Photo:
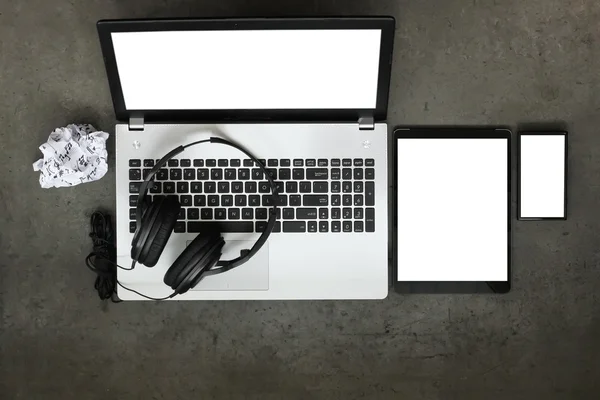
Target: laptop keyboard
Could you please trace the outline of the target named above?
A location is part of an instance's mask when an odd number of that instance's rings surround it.
[[[279,187],[277,219],[273,233],[367,233],[375,231],[375,160],[356,158],[350,159],[278,159],[260,160],[274,179]],[[267,224],[269,209],[272,205],[271,188],[262,171],[250,159],[171,159],[167,166],[159,171],[149,192],[150,196],[159,194],[177,196],[182,206],[174,232],[179,233],[197,233],[214,228],[224,232],[262,232]],[[129,206],[130,232],[135,232],[136,204],[141,183],[158,160],[148,159],[129,159]]]

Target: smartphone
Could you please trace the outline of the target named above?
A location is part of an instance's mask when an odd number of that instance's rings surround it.
[[[518,220],[534,220],[567,219],[567,132],[519,132],[518,137]]]

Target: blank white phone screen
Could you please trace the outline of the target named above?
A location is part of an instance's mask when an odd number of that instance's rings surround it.
[[[130,110],[197,110],[272,109],[375,109],[379,74],[381,29],[356,29],[352,30],[251,30],[219,31],[116,32],[111,35],[126,108]]]
[[[400,138],[397,144],[397,281],[508,281],[508,139],[502,138],[421,138]]]
[[[520,134],[520,218],[565,218],[565,164],[566,134],[551,135],[535,134]]]

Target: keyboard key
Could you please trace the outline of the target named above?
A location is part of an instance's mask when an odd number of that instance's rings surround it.
[[[294,219],[294,209],[292,208],[284,208],[283,211],[283,219]]]
[[[279,163],[278,164],[278,159],[268,159],[267,164],[270,167],[277,167]]]
[[[249,220],[247,219],[252,220],[254,217],[254,210],[251,208],[245,208],[243,209],[242,210],[242,219]]]
[[[178,213],[178,218],[176,219],[181,220],[185,220],[185,216],[186,214],[185,210],[187,209],[183,208],[180,208],[179,215]]]
[[[214,159],[210,159],[206,160],[206,166],[209,167],[215,167],[216,165],[216,160]]]
[[[204,167],[204,160],[202,159],[195,159],[193,162],[194,167]]]
[[[201,193],[202,191],[202,183],[200,182],[192,182],[191,185],[191,192],[194,193]]]
[[[256,211],[256,219],[267,219],[268,217],[268,212],[266,208],[257,208]]]
[[[243,193],[243,183],[238,181],[239,182],[233,182],[231,185],[231,189],[232,193]]]
[[[215,193],[216,191],[216,183],[214,182],[205,182],[204,185],[204,192],[207,193]]]
[[[363,221],[355,221],[354,224],[354,232],[360,233],[364,231],[364,225]]]
[[[279,170],[279,179],[282,180],[290,180],[291,178],[291,169],[287,168],[283,168]]]
[[[239,159],[231,159],[230,162],[230,166],[233,167],[240,167],[241,165],[241,160]]]
[[[341,163],[340,159],[339,159],[335,158],[337,159],[332,159],[331,162],[331,166],[334,167],[338,167],[342,164]]]
[[[208,206],[215,207],[219,206],[220,204],[220,200],[218,195],[209,195],[208,198]]]
[[[192,196],[190,195],[184,195],[180,196],[180,203],[183,207],[187,207],[192,206]]]
[[[342,213],[343,215],[343,219],[352,219],[353,211],[352,213],[352,208],[343,208]]]
[[[194,198],[194,206],[199,207],[205,207],[206,205],[206,196],[204,195],[195,195]]]
[[[353,175],[352,173],[352,169],[350,168],[343,168],[342,171],[342,178],[345,180],[352,180]]]
[[[263,175],[264,175],[261,169],[257,168],[253,168],[252,171],[252,179],[254,180],[258,180],[263,179]]]
[[[342,198],[342,204],[345,206],[352,206],[352,195],[343,195]]]
[[[223,170],[219,168],[214,168],[212,169],[211,170],[211,180],[215,181],[223,179]]]
[[[317,166],[322,167],[327,167],[328,165],[328,160],[326,159],[318,159],[317,164]]]
[[[130,195],[129,198],[129,203],[130,207],[136,207],[137,205],[138,196],[136,195]]]
[[[227,210],[224,208],[216,208],[214,212],[215,220],[222,220],[227,219]]]
[[[362,167],[363,165],[363,159],[356,158],[355,160],[354,158],[353,165],[356,167]]]
[[[352,166],[352,160],[350,159],[343,159],[342,162],[342,166],[346,167],[347,166]]]
[[[316,233],[318,228],[317,222],[315,221],[309,221],[307,225],[308,227],[308,232],[311,233]]]
[[[168,170],[166,169],[161,169],[157,172],[156,179],[156,180],[161,181],[167,180],[168,178]]]
[[[240,219],[240,209],[238,208],[232,208],[228,209],[228,217],[231,221],[232,220]]]
[[[343,232],[352,232],[352,221],[343,221],[342,225],[343,229]]]
[[[294,181],[290,182],[286,182],[286,188],[285,192],[288,193],[297,193],[298,191],[298,183]]]
[[[332,208],[331,211],[331,218],[334,219],[341,219],[341,209],[339,208]]]
[[[365,182],[365,205],[368,206],[374,206],[375,204],[375,200],[374,189],[375,189],[373,181],[369,181]]]
[[[177,182],[176,185],[177,189],[177,193],[189,193],[189,183],[187,182]]]
[[[318,213],[317,208],[299,208],[297,209],[296,210],[296,219],[300,220],[304,220],[317,219],[318,215]]]
[[[246,167],[252,167],[254,164],[254,162],[250,159],[244,159],[243,164]]]
[[[162,192],[162,183],[160,182],[153,182],[151,184],[149,192],[153,194],[158,194]]]
[[[213,218],[213,210],[210,208],[203,208],[200,213],[201,219],[206,220],[214,219]],[[188,232],[190,232],[189,227],[188,225]],[[192,219],[190,218],[188,217],[188,219]],[[193,218],[196,219],[198,218]]]
[[[269,207],[273,206],[273,200],[274,202],[272,195],[263,195],[262,198],[262,205],[265,206]]]
[[[314,182],[313,185],[313,193],[328,193],[329,191],[329,189],[328,182]]]
[[[373,208],[367,208],[365,211],[365,231],[368,232],[375,232],[375,209]]]
[[[129,180],[135,181],[136,180],[141,180],[142,177],[140,169],[130,169],[129,172]]]
[[[257,186],[256,182],[252,181],[248,181],[250,182],[245,182],[245,193],[256,193],[257,191]],[[241,183],[240,181],[239,183]]]
[[[360,220],[363,219],[364,214],[363,213],[363,208],[357,207],[358,208],[354,208],[354,219]]]
[[[296,180],[303,180],[304,178],[304,169],[298,168],[294,168],[292,172],[293,179]]]
[[[250,170],[248,169],[239,169],[238,172],[238,179],[243,180],[249,180],[250,178]]]
[[[264,159],[258,159],[258,160],[263,167],[266,167],[266,160]]]
[[[374,168],[366,168],[365,171],[365,179],[367,180],[371,180],[375,179],[375,172]]]
[[[289,198],[289,205],[292,206],[301,206],[301,196],[299,195],[290,195]]]
[[[340,193],[341,191],[341,183],[338,181],[333,181],[331,184],[331,192],[334,193]]]
[[[231,195],[225,195],[221,196],[221,205],[224,207],[229,207],[233,206],[233,196]]]
[[[256,231],[257,232],[261,232],[261,233],[266,230],[267,226],[268,225],[266,221],[260,221],[255,223]]]
[[[326,195],[303,195],[303,206],[328,206],[328,196]]]
[[[276,198],[277,202],[277,206],[282,207],[287,206],[287,196],[285,195],[278,195]]]
[[[178,167],[179,165],[179,160],[177,159],[172,159],[168,161],[168,166],[171,167]]]
[[[271,191],[271,187],[270,183],[266,181],[263,181],[259,183],[258,186],[259,193],[270,193]]]
[[[147,169],[143,169],[142,172],[142,179],[145,180],[149,175],[152,170],[148,168]]]
[[[340,180],[341,178],[341,172],[340,168],[332,168],[331,171],[331,179],[334,180]]]
[[[283,224],[283,232],[300,233],[302,233],[306,232],[306,222],[304,221],[284,221]]]
[[[348,182],[344,181],[342,185],[342,192],[345,193],[352,193],[352,182]]]
[[[312,188],[311,187],[311,183],[306,181],[300,182],[300,186],[299,184],[300,189],[300,193],[310,193]]]
[[[217,221],[213,222],[188,222],[188,233],[196,233],[214,231],[224,233],[233,233],[237,232],[242,233],[250,233],[254,232],[253,227],[254,229],[253,223],[249,221]]]
[[[363,195],[359,194],[355,194],[354,197],[354,206],[360,207],[363,206],[364,202],[364,200]]]
[[[141,160],[139,159],[130,159],[129,162],[129,167],[141,167]]]
[[[316,160],[314,159],[307,159],[306,162],[306,167],[315,167],[316,165]]]
[[[175,187],[175,182],[164,182],[163,185],[163,193],[175,193],[176,185]]]
[[[366,159],[365,161],[365,165],[368,167],[373,167],[375,164],[375,160],[373,159]]]
[[[329,215],[329,209],[327,208],[319,208],[319,219],[328,219]]]
[[[137,209],[135,208],[130,208],[129,213],[129,218],[130,220],[134,220],[136,219]]]
[[[333,221],[331,224],[331,232],[337,233],[341,232],[341,225],[340,221]]]
[[[354,179],[357,180],[362,180],[363,178],[363,169],[361,168],[355,168],[354,171]]]
[[[362,193],[363,191],[363,182],[359,181],[355,182],[354,183],[354,192],[357,193]]]
[[[303,167],[304,165],[304,160],[302,159],[294,159],[293,162],[293,166],[296,167]]]
[[[183,167],[190,167],[191,165],[191,160],[189,159],[184,159],[180,160],[180,166]]]
[[[273,228],[273,233],[280,233],[281,231],[281,223],[280,221],[276,221]]]
[[[174,228],[174,232],[177,233],[184,233],[186,229],[186,226],[184,221],[177,221]]]
[[[274,183],[276,187],[277,193],[281,193],[280,194],[285,192],[285,187],[283,182],[278,181]]]
[[[197,179],[200,180],[208,180],[209,178],[209,170],[205,168],[201,168],[197,169]]]
[[[244,207],[246,206],[246,202],[247,200],[246,195],[236,195],[235,198],[235,205],[239,207]]]
[[[283,167],[288,167],[292,164],[291,163],[290,159],[281,159],[280,162],[280,166]]]
[[[187,180],[195,180],[196,178],[196,171],[195,169],[187,168],[189,169],[184,169],[184,179]]]
[[[307,168],[306,171],[306,179],[311,180],[328,180],[329,176],[327,168]]]
[[[249,206],[256,207],[260,206],[260,196],[258,195],[250,195],[248,201],[249,199],[248,204]]]
[[[229,193],[230,191],[230,183],[226,181],[221,181],[223,182],[218,182],[217,186],[218,192],[219,193]]]
[[[225,168],[225,179],[228,180],[235,180],[236,178],[236,170],[231,168],[227,168],[226,170]]]
[[[187,212],[188,217],[188,220],[196,220],[200,219],[200,210],[197,208],[189,208]],[[211,220],[212,218],[212,209],[202,209],[203,211],[206,210],[210,211],[211,213]]]
[[[329,225],[328,221],[320,221],[319,224],[319,232],[321,233],[325,233],[329,231]]]
[[[176,168],[170,170],[170,180],[174,180],[173,181],[182,179],[182,170],[178,168]]]
[[[229,165],[229,163],[227,159],[219,159],[217,165],[220,167],[228,167]]]

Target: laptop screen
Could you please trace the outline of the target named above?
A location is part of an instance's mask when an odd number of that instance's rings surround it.
[[[295,109],[375,109],[380,58],[381,30],[375,29],[301,29],[297,30],[239,30],[111,32],[118,72],[126,110],[228,110]]]

